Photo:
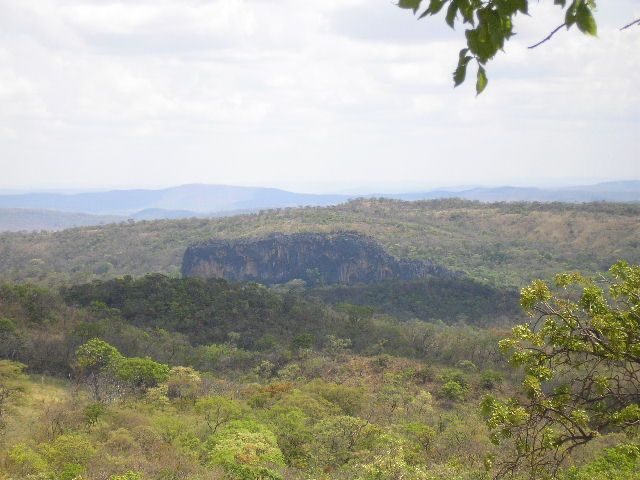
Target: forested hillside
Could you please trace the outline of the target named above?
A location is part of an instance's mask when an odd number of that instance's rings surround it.
[[[356,305],[370,309],[377,313],[386,313],[403,320],[418,319],[429,321],[436,319],[451,323],[459,321],[471,323],[475,325],[486,325],[509,324],[523,316],[518,304],[518,295],[516,290],[493,287],[468,278],[440,278],[435,277],[408,281],[389,281],[371,284],[341,285],[318,287],[309,290],[309,295],[316,296],[326,302],[337,305],[343,304]]]
[[[254,284],[230,284],[223,280],[174,279],[155,274],[136,280],[129,278],[76,286],[58,293],[38,286],[4,284],[0,291],[0,478],[10,480],[214,480],[383,480],[489,480],[492,463],[508,458],[509,450],[494,444],[479,405],[494,397],[519,396],[518,384],[531,378],[508,366],[497,345],[508,329],[397,320],[385,315],[374,315],[374,308],[341,303],[333,307],[308,296],[296,283],[272,289]],[[626,437],[614,432],[604,432],[565,462],[555,478],[563,480],[636,480],[640,454],[632,430]]]
[[[221,280],[175,279],[154,275],[135,281],[128,279],[70,288],[61,294],[38,287],[19,285],[0,286],[0,354],[0,366],[0,388],[9,394],[1,400],[0,431],[0,478],[87,479],[300,479],[312,473],[319,479],[359,478],[363,467],[372,471],[361,478],[373,479],[378,471],[426,477],[427,473],[467,477],[483,470],[483,455],[493,450],[475,406],[486,392],[511,389],[511,377],[496,347],[503,330],[420,322],[398,322],[391,318],[374,316],[370,310],[342,305],[335,309],[292,290],[274,291],[255,285],[233,285]],[[400,464],[387,464],[389,448]],[[465,466],[453,464],[465,452]]]
[[[520,286],[534,277],[550,278],[558,270],[578,269],[593,273],[606,269],[619,258],[634,262],[640,261],[640,206],[632,204],[497,203],[493,204],[456,200],[406,202],[390,200],[359,200],[332,207],[295,208],[222,218],[134,222],[42,233],[7,233],[0,236],[0,278],[4,280],[30,281],[47,285],[84,282],[97,278],[106,279],[126,274],[139,275],[154,271],[179,276],[183,253],[190,244],[212,238],[229,238],[261,236],[274,232],[288,233],[317,231],[324,232],[349,230],[371,235],[395,256],[431,260],[448,268],[467,272],[474,279],[502,286]]]

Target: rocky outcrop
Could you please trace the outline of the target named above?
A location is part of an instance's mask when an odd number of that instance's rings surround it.
[[[403,259],[399,260],[390,255],[372,238],[355,233],[335,233],[331,234],[306,233],[293,235],[273,234],[263,239],[213,240],[191,246],[185,252],[182,267],[183,277],[222,278],[233,281],[253,281],[266,284],[284,283],[293,279],[304,279],[308,284],[367,283],[395,279],[405,280],[433,275],[444,276],[457,276],[453,272],[430,262]]]

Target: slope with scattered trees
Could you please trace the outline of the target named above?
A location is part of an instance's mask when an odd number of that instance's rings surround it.
[[[176,479],[371,480],[398,478],[413,480],[476,480],[506,473],[516,479],[601,480],[635,480],[640,466],[637,368],[640,267],[617,263],[605,279],[612,283],[605,289],[577,274],[558,275],[557,285],[569,294],[556,295],[540,280],[523,289],[521,303],[543,325],[520,325],[501,344],[511,361],[525,372],[510,369],[496,349],[503,330],[420,322],[397,322],[388,317],[376,317],[368,307],[341,304],[334,308],[317,302],[310,317],[296,285],[271,290],[255,285],[226,285],[224,281],[178,280],[156,275],[74,287],[59,294],[39,287],[4,284],[0,292],[0,478],[113,480]],[[295,322],[262,323],[271,311],[283,316],[288,310]],[[219,337],[198,336],[209,324],[222,328]],[[258,341],[247,341],[255,328],[262,329]]]
[[[271,233],[354,231],[372,236],[395,257],[431,260],[452,270],[463,270],[476,280],[493,284],[519,287],[536,278],[550,279],[556,271],[578,269],[590,274],[604,270],[620,258],[636,264],[640,259],[640,205],[597,203],[581,205],[550,203],[483,203],[451,199],[411,202],[388,200],[359,200],[336,206],[277,210],[217,219],[193,219],[141,222],[72,229],[59,232],[0,234],[0,280],[27,281],[48,285],[76,283],[125,275],[143,275],[151,271],[179,276],[183,254],[189,244],[214,238],[262,237]]]

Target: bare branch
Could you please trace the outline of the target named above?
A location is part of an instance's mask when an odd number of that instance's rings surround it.
[[[621,31],[629,28],[635,25],[639,25],[640,27],[640,18],[637,19],[621,28],[620,29]]]
[[[565,22],[554,29],[549,35],[539,42],[533,45],[528,47],[528,49],[533,49],[539,46],[548,41],[561,29],[566,26]]]

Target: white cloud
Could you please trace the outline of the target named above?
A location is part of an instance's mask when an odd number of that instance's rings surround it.
[[[638,150],[640,31],[619,32],[616,27],[640,12],[636,1],[602,2],[600,39],[587,38],[575,31],[559,32],[553,40],[533,51],[525,48],[546,35],[559,22],[558,8],[544,3],[536,6],[531,16],[518,18],[516,37],[489,67],[489,90],[476,99],[471,81],[454,91],[449,80],[463,36],[444,27],[442,17],[419,22],[386,0],[143,0],[122,2],[102,0],[0,0],[0,152],[1,188],[35,185],[170,184],[193,181],[244,184],[272,184],[300,189],[340,189],[350,185],[403,186],[477,182],[535,176],[640,177]]]

